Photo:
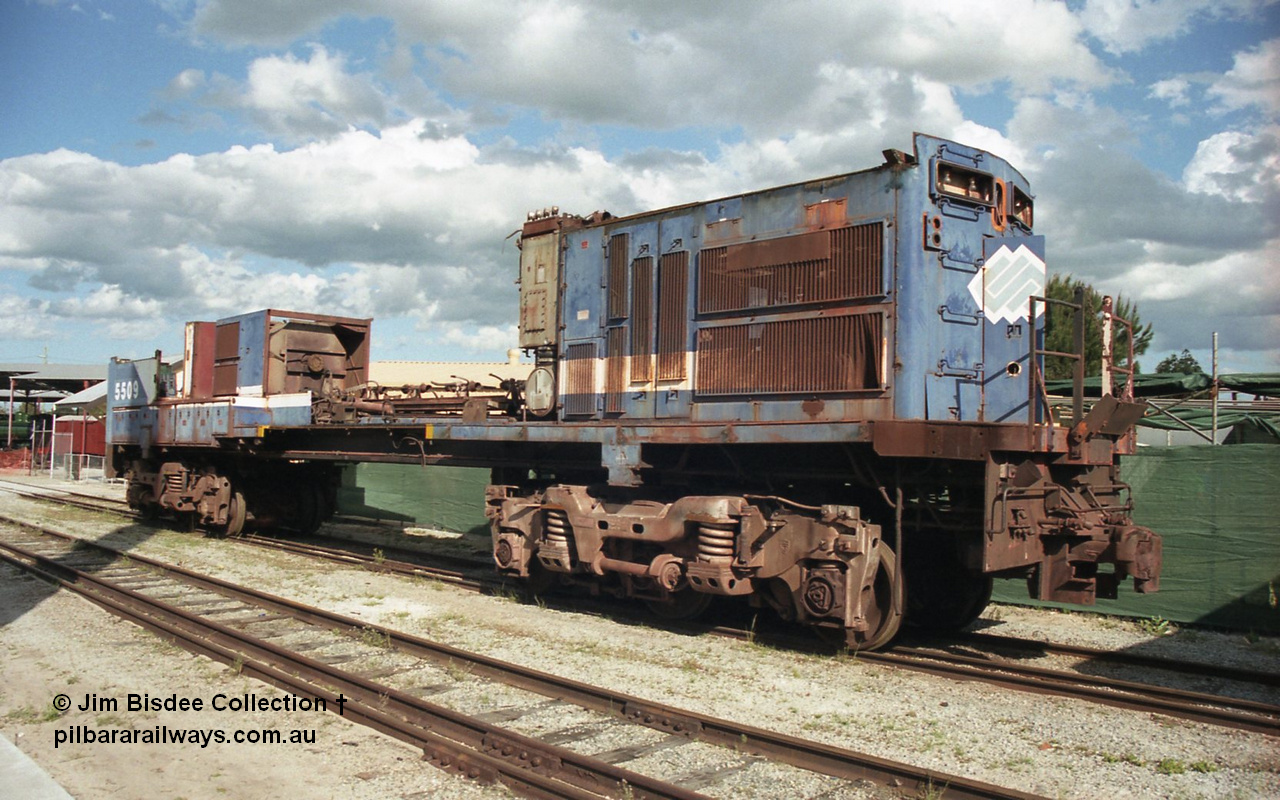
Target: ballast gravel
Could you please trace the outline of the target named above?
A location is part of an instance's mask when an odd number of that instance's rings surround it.
[[[573,611],[570,603],[525,604],[513,597],[479,595],[434,581],[390,576],[200,536],[122,522],[108,515],[35,503],[0,491],[0,514],[73,527],[80,535],[377,624],[652,700],[929,768],[1055,798],[1243,798],[1280,796],[1280,739],[1131,711],[914,673],[847,657],[813,655]],[[51,712],[54,695],[120,697],[144,691],[154,696],[283,695],[223,666],[183,652],[87,603],[0,566],[0,730],[78,798],[300,796],[355,798],[480,798],[510,796],[505,790],[452,777],[420,761],[419,751],[332,714],[171,712]],[[1156,625],[1105,616],[996,605],[975,626],[986,632],[1280,672],[1280,641],[1267,637]],[[622,764],[636,770],[655,764],[707,795],[724,797],[889,797],[897,792],[803,776],[705,746],[668,746],[658,733],[652,746]],[[207,744],[54,745],[55,733],[75,725],[123,730],[167,727],[315,729],[314,745]],[[571,739],[575,751],[599,753],[637,745],[635,736],[619,743],[582,712],[546,704],[505,725],[527,733]],[[470,712],[501,715],[517,700],[512,692],[459,671],[421,668],[379,679],[398,687],[467,685],[456,701]],[[439,540],[381,529],[329,525],[324,531],[335,536],[359,535],[389,547]],[[1235,693],[1276,705],[1280,692],[1207,679],[1187,688]],[[44,486],[121,496],[119,486],[41,480]],[[446,539],[453,551],[488,550],[486,538]],[[1126,668],[1122,676],[1136,682],[1169,679]],[[1047,659],[1036,664],[1069,668],[1071,660]],[[388,672],[404,663],[388,654]]]

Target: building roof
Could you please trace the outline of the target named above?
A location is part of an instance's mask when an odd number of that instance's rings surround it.
[[[101,381],[88,388],[59,400],[54,403],[55,411],[64,411],[72,408],[89,407],[105,401],[107,390],[107,381]]]
[[[107,378],[107,367],[106,363],[93,365],[0,363],[0,387],[7,395],[11,380],[17,397],[24,397],[29,391],[34,399],[38,392],[53,392],[60,396],[80,391],[95,383],[103,381]]]

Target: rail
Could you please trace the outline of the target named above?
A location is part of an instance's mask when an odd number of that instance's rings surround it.
[[[419,747],[440,767],[464,769],[468,777],[505,783],[519,794],[535,797],[596,798],[602,796],[692,800],[705,795],[609,763],[497,727],[254,637],[236,628],[91,573],[62,559],[0,540],[0,561],[38,574],[190,650],[239,666],[243,673],[290,691],[335,701],[339,691],[347,698],[346,714],[364,724]],[[387,646],[429,661],[467,664],[467,671],[640,725],[846,780],[867,780],[886,786],[913,786],[924,796],[1001,800],[1042,800],[1038,795],[877,757],[676,708],[501,661],[302,604],[133,553],[127,553],[41,526],[7,518],[3,521],[73,544],[78,554],[89,548],[112,557],[127,556],[130,567],[143,570],[152,582],[159,575],[322,628],[349,633],[370,633],[384,638]]]

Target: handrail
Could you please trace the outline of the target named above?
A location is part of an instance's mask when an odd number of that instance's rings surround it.
[[[1114,313],[1111,296],[1104,296],[1102,309],[1103,321],[1103,341],[1101,394],[1115,394],[1112,373],[1119,373],[1126,376],[1125,388],[1119,399],[1126,401],[1132,401],[1134,397],[1135,354],[1134,329],[1132,322]],[[1112,322],[1119,322],[1127,332],[1128,353],[1125,362],[1127,366],[1121,367],[1116,365],[1114,355],[1115,336],[1112,327]]]
[[[1073,414],[1077,423],[1082,419],[1084,358],[1083,333],[1084,292],[1082,287],[1076,290],[1075,302],[1035,295],[1029,298],[1029,318],[1031,326],[1029,361],[1033,376],[1028,386],[1028,427],[1033,428],[1038,427],[1037,412],[1043,409],[1050,428],[1055,424],[1052,408],[1049,402],[1041,360],[1046,355],[1071,359],[1075,361],[1073,393]],[[1049,306],[1056,305],[1072,309],[1075,313],[1075,341],[1076,353],[1042,349],[1039,345],[1035,322],[1038,317],[1038,305],[1044,303],[1046,318],[1046,331]]]

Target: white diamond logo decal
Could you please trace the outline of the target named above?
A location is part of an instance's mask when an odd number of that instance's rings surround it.
[[[1043,295],[1046,278],[1046,264],[1029,248],[1022,244],[1013,252],[1006,246],[1001,246],[985,263],[983,269],[968,283],[968,289],[975,302],[981,306],[987,319],[994,323],[1004,319],[1010,322],[1026,319],[1029,309],[1029,297],[1033,295]]]

